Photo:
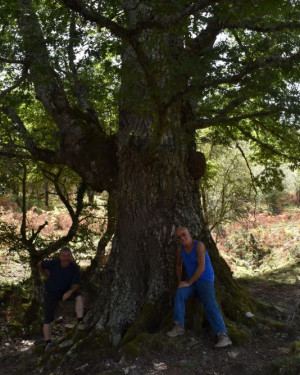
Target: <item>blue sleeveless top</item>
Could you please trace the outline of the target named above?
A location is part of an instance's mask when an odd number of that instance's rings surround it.
[[[181,252],[181,256],[184,264],[187,271],[188,278],[191,278],[194,274],[198,266],[197,256],[196,249],[198,242],[199,241],[195,240],[194,245],[191,252],[188,254],[185,252],[184,247],[182,244],[180,248]],[[208,253],[205,249],[205,269],[201,276],[197,279],[200,280],[214,281],[214,271],[212,267],[210,258]]]

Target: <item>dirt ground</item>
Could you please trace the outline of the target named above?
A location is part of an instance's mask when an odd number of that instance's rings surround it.
[[[152,350],[145,355],[135,359],[124,358],[116,362],[108,358],[101,358],[101,354],[92,360],[89,360],[83,356],[74,362],[65,360],[63,366],[58,365],[55,370],[48,371],[42,368],[37,371],[33,370],[31,374],[60,375],[92,374],[99,375],[103,374],[110,375],[120,374],[131,375],[234,375],[282,374],[297,375],[297,369],[291,372],[283,365],[270,373],[270,362],[278,358],[288,355],[290,351],[290,346],[293,341],[300,340],[300,285],[299,280],[293,284],[286,284],[257,278],[250,281],[244,280],[238,281],[256,298],[275,306],[275,317],[280,322],[285,324],[284,330],[264,324],[259,324],[251,340],[247,345],[241,346],[234,345],[226,349],[218,350],[213,349],[214,340],[209,331],[198,336],[188,331],[184,337],[169,339],[174,341],[169,349],[156,351]],[[35,360],[32,351],[37,337],[21,337],[3,340],[0,350],[0,375],[19,374],[24,374],[24,363]],[[63,335],[66,330],[65,325],[67,321],[65,317],[56,324],[54,331],[54,336],[58,337]],[[1,330],[5,328],[5,323],[2,319]]]

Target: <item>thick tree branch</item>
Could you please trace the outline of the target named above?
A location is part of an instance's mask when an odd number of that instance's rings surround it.
[[[11,92],[15,89],[19,87],[25,80],[25,76],[23,74],[13,85],[5,89],[0,92],[0,99],[2,98]]]
[[[201,1],[196,1],[191,4],[187,6],[181,11],[176,13],[176,15],[169,16],[163,17],[160,19],[154,19],[153,17],[148,19],[144,19],[143,21],[136,23],[134,30],[135,32],[139,32],[143,30],[150,29],[158,29],[165,30],[171,26],[177,26],[187,19],[189,17],[196,14],[207,7],[215,4],[219,2],[219,0],[205,0]]]
[[[240,121],[242,120],[255,118],[260,117],[265,117],[282,111],[279,109],[273,110],[275,109],[271,110],[263,110],[237,116],[228,117],[223,115],[217,116],[211,119],[200,119],[197,121],[193,122],[194,127],[195,131],[197,129],[202,129],[207,128],[213,126],[220,126],[232,124],[236,124]]]
[[[145,18],[141,21],[136,23],[132,28],[126,29],[119,24],[104,16],[98,11],[88,8],[83,4],[81,0],[61,0],[69,9],[79,13],[85,20],[95,23],[100,27],[105,27],[114,35],[128,41],[138,34],[147,29],[166,29],[171,26],[177,25],[190,16],[206,8],[207,6],[215,4],[219,2],[219,0],[199,0],[187,6],[175,15],[164,17],[160,19],[155,19],[151,14],[148,18]]]
[[[97,24],[100,28],[104,27],[111,31],[113,35],[114,35],[123,39],[128,40],[132,37],[133,33],[130,31],[122,27],[122,26],[108,18],[104,16],[98,11],[92,9],[88,9],[82,2],[81,0],[61,0],[65,5],[68,8],[78,13],[86,20]]]
[[[221,31],[224,27],[220,22],[219,20],[215,18],[210,18],[207,23],[207,27],[203,30],[202,30],[198,36],[193,39],[189,41],[187,41],[187,44],[186,49],[194,54],[203,55],[207,50],[212,48],[215,42],[217,37]]]
[[[108,137],[100,125],[94,111],[84,110],[78,106],[72,106],[67,97],[62,80],[52,67],[51,60],[43,34],[36,14],[33,9],[32,0],[16,0],[19,7],[19,11],[17,19],[19,28],[23,41],[23,48],[26,54],[29,68],[29,79],[34,85],[37,99],[41,102],[46,110],[52,117],[60,132],[59,162],[70,167],[80,175],[89,184],[97,191],[110,190],[115,181],[116,163],[115,142],[114,137]],[[90,146],[87,145],[89,141]]]
[[[78,74],[74,60],[75,61],[74,45],[76,38],[75,39],[76,31],[76,23],[75,16],[72,12],[69,30],[69,42],[67,52],[68,50],[69,65],[74,84],[74,93],[78,100],[78,102],[82,109],[87,110],[91,110],[88,104],[87,95],[87,87],[83,85],[79,77],[78,78]]]
[[[26,149],[28,150],[34,159],[38,160],[43,161],[50,164],[56,164],[60,163],[59,158],[55,152],[50,150],[40,148],[35,145],[34,141],[29,133],[21,119],[17,114],[12,108],[5,106],[0,107],[0,108],[12,121],[17,127],[24,141]]]
[[[272,68],[278,69],[286,66],[290,66],[295,63],[298,63],[300,59],[300,52],[292,54],[288,57],[284,57],[276,55],[271,55],[265,58],[259,58],[250,63],[245,64],[242,70],[235,74],[225,76],[221,78],[211,78],[204,80],[196,85],[192,84],[185,89],[178,92],[169,99],[165,104],[165,108],[167,108],[190,93],[199,92],[204,89],[210,89],[221,85],[228,84],[234,84],[243,83],[243,79],[249,76],[250,74],[260,70]]]

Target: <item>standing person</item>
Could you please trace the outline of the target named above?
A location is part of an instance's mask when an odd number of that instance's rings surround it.
[[[190,232],[184,227],[177,227],[175,234],[179,241],[180,246],[177,250],[177,260],[176,271],[179,283],[175,299],[173,317],[175,325],[173,329],[166,334],[170,337],[175,337],[184,334],[185,306],[186,301],[193,293],[197,292],[200,297],[204,307],[206,315],[217,341],[214,348],[222,348],[233,344],[228,336],[224,321],[215,298],[214,281],[214,273],[209,256],[202,242],[192,239]],[[188,280],[182,282],[182,262],[184,263],[187,273]]]
[[[72,260],[72,254],[70,248],[65,247],[60,250],[60,254],[58,259],[45,260],[38,262],[37,266],[42,274],[46,277],[44,299],[44,314],[45,318],[43,328],[43,332],[46,343],[46,351],[52,347],[51,338],[51,324],[54,320],[55,311],[58,305],[59,301],[63,301],[75,299],[75,308],[78,322],[77,326],[78,330],[84,330],[85,328],[83,321],[83,302],[81,293],[79,292],[80,282],[79,268]]]

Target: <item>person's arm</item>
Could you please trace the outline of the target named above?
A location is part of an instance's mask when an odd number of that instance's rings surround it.
[[[176,273],[178,280],[178,284],[179,282],[179,285],[182,280],[182,261],[180,248],[177,249],[177,254],[176,269]]]
[[[72,285],[70,289],[68,291],[64,293],[62,297],[62,301],[64,301],[71,297],[71,295],[75,292],[79,290],[80,286],[80,284],[76,284]]]
[[[80,276],[79,269],[77,265],[75,265],[74,268],[74,272],[72,280],[70,289],[66,292],[64,293],[62,297],[62,301],[64,301],[71,297],[72,294],[80,289]]]
[[[42,261],[39,261],[37,264],[37,266],[41,274],[45,276],[46,279],[48,279],[50,275],[50,274],[48,270],[43,268],[42,265]]]
[[[205,247],[203,243],[198,241],[196,249],[198,266],[195,272],[191,278],[187,281],[182,281],[179,285],[179,287],[187,287],[191,285],[201,276],[205,269]]]

